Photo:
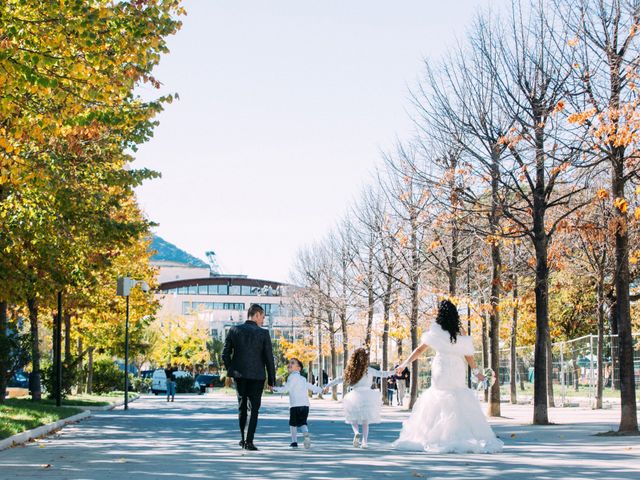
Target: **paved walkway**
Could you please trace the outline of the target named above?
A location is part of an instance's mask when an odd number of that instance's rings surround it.
[[[372,427],[369,450],[351,448],[351,429],[340,420],[340,406],[328,400],[313,400],[309,424],[313,440],[312,449],[293,451],[288,448],[288,405],[286,397],[264,397],[256,442],[259,452],[239,451],[234,397],[220,395],[178,396],[175,403],[167,404],[162,397],[146,396],[131,404],[129,411],[99,412],[86,421],[66,427],[56,435],[29,445],[0,452],[0,479],[92,479],[208,479],[247,478],[293,479],[298,478],[321,479],[491,478],[640,479],[640,437],[596,437],[595,433],[611,430],[618,423],[618,414],[615,410],[552,409],[551,419],[562,424],[546,427],[522,426],[530,420],[530,406],[503,405],[503,418],[492,422],[495,431],[505,442],[504,453],[496,455],[448,455],[438,456],[393,451],[389,446],[398,434],[402,420],[409,414],[397,408],[385,407],[383,413],[384,423]]]

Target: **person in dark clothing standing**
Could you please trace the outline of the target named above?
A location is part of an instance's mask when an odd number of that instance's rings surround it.
[[[396,381],[398,407],[403,405],[403,400],[405,396],[405,392],[409,390],[410,382],[410,372],[408,368],[405,368],[402,373],[402,375],[395,375]]]
[[[270,391],[275,383],[275,370],[271,339],[268,331],[262,328],[265,316],[263,307],[253,303],[248,310],[248,320],[243,324],[231,327],[227,335],[222,355],[223,360],[228,376],[235,379],[237,393],[239,405],[239,424],[241,436],[240,446],[247,450],[257,450],[253,442],[258,418],[258,413],[261,403],[261,398],[266,378]],[[245,437],[245,428],[247,424],[248,410],[250,410],[248,426]]]
[[[166,382],[167,402],[173,402],[175,398],[176,388],[176,384],[174,372],[177,370],[171,366],[171,363],[167,363],[166,369],[164,369],[166,377]]]

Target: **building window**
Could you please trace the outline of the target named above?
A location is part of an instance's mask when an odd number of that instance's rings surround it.
[[[210,295],[214,295],[218,294],[218,285],[209,285],[208,288],[208,294]]]
[[[178,294],[187,294],[188,292],[188,288],[186,287],[179,287],[178,290]]]
[[[250,296],[257,295],[258,293],[259,288],[255,287],[247,286],[242,286],[241,289],[241,294],[244,296]]]
[[[182,302],[182,313],[183,315],[187,315],[191,313],[192,309],[192,307],[191,302],[187,302]]]
[[[208,289],[207,285],[202,285],[198,286],[198,294],[202,295],[206,295],[208,293]]]
[[[229,295],[240,295],[241,293],[241,286],[237,285],[231,285],[229,288]]]
[[[198,293],[197,289],[198,287],[194,285],[188,287],[188,294],[190,294],[194,295]]]

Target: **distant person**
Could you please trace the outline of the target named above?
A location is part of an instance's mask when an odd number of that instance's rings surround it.
[[[239,408],[239,424],[241,436],[240,444],[241,448],[254,451],[258,450],[253,443],[258,419],[258,413],[261,403],[261,398],[266,378],[270,390],[275,385],[275,370],[271,339],[268,331],[262,328],[265,316],[264,309],[256,304],[252,304],[248,311],[248,320],[242,324],[231,327],[227,335],[222,355],[223,360],[228,376],[235,379]],[[247,430],[245,437],[245,428],[247,423],[248,409],[251,411]]]
[[[395,379],[396,377],[397,397],[397,402],[398,406],[403,406],[403,402],[406,392],[409,388],[410,378],[410,371],[408,368],[404,368],[401,374],[396,374]],[[396,370],[399,365],[396,365]]]
[[[166,382],[167,402],[173,402],[175,398],[176,388],[175,376],[174,373],[177,370],[170,364],[172,363],[167,363],[166,368],[164,369],[166,377]]]
[[[290,358],[288,365],[288,369],[289,375],[286,384],[282,387],[275,387],[273,392],[280,393],[289,393],[290,411],[289,423],[292,441],[289,447],[298,448],[297,438],[298,428],[303,434],[303,442],[305,449],[310,448],[310,437],[307,423],[310,404],[308,394],[308,390],[318,394],[322,392],[322,388],[314,385],[309,382],[300,374],[303,366],[301,361],[296,358]]]
[[[322,370],[322,383],[324,386],[327,382],[328,384],[328,376],[326,371],[324,370]]]
[[[394,393],[396,389],[396,382],[395,375],[392,375],[386,379],[387,385],[387,401],[389,405],[393,405],[393,401]]]

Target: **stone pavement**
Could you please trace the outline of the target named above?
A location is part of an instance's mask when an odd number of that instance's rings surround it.
[[[97,412],[90,419],[68,426],[53,436],[27,445],[0,452],[0,479],[85,479],[98,480],[131,478],[145,480],[155,479],[306,478],[310,479],[445,478],[485,478],[640,479],[640,437],[600,437],[593,434],[613,429],[619,420],[616,410],[593,411],[584,409],[552,409],[550,417],[557,425],[545,427],[530,427],[531,407],[503,405],[503,418],[491,421],[495,431],[505,443],[505,452],[495,455],[428,455],[417,452],[399,452],[389,448],[408,413],[396,407],[383,407],[383,424],[371,426],[369,450],[353,449],[351,429],[340,418],[340,405],[328,400],[312,400],[310,423],[312,450],[289,450],[287,397],[265,395],[255,443],[261,451],[246,452],[239,450],[235,398],[219,394],[201,396],[178,396],[175,403],[166,403],[163,397],[145,396],[130,405],[130,411]]]

